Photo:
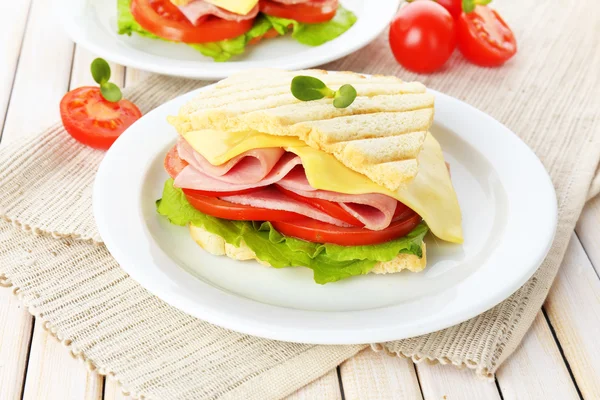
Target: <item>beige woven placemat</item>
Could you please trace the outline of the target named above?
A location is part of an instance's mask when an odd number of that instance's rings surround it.
[[[15,140],[0,147],[0,246],[0,282],[14,290],[36,316],[76,354],[104,374],[114,375],[133,395],[161,399],[241,398],[248,399],[281,398],[325,373],[365,346],[317,346],[276,342],[230,332],[191,317],[163,303],[132,280],[117,265],[100,241],[91,213],[91,195],[94,174],[103,154],[75,143],[58,125],[31,137]],[[573,2],[566,8],[530,0],[497,4],[519,38],[519,53],[508,65],[497,69],[482,69],[467,64],[456,54],[444,72],[418,78],[402,70],[391,57],[385,34],[365,49],[324,68],[399,75],[408,81],[417,78],[431,87],[464,100],[502,121],[534,149],[551,175],[558,196],[559,224],[553,248],[535,276],[514,295],[483,315],[449,329],[419,337],[373,346],[417,360],[427,359],[471,367],[481,375],[490,376],[516,348],[542,304],[563,257],[570,236],[586,199],[598,193],[600,177],[591,185],[600,157],[600,74],[600,37],[587,27],[597,26],[594,0]],[[125,94],[146,112],[172,97],[198,87],[203,83],[155,76]]]

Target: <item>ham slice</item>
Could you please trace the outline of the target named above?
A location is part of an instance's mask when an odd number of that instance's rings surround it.
[[[254,207],[288,211],[303,215],[310,218],[342,227],[349,227],[350,225],[319,210],[307,204],[291,198],[285,195],[273,187],[268,187],[251,193],[221,197],[221,199],[232,203],[246,205]]]
[[[392,221],[397,204],[397,200],[391,197],[381,194],[369,193],[371,194],[344,194],[328,191],[315,189],[309,183],[303,168],[299,167],[293,170],[277,183],[283,188],[298,194],[304,197],[320,199],[339,203],[342,208],[364,224],[367,229],[376,230],[382,230],[389,226]]]
[[[220,181],[236,184],[242,183],[247,184],[254,184],[264,180],[281,158],[285,152],[282,148],[271,148],[251,150],[237,156],[220,166],[214,166],[194,150],[185,140],[182,139],[177,143],[179,156],[191,165],[197,170],[214,177],[219,177]]]
[[[264,189],[246,194],[219,197],[222,199],[234,203],[270,209],[290,211],[321,221],[340,226],[349,226],[345,223],[315,208],[286,196],[270,185],[276,184],[288,190],[308,198],[316,198],[335,202],[371,230],[381,230],[387,228],[391,222],[398,203],[396,199],[382,194],[345,194],[315,189],[308,182],[300,157],[278,148],[254,149],[241,154],[222,165],[216,166],[211,164],[182,139],[177,147],[180,158],[190,163],[175,177],[174,187],[215,192],[230,192],[256,188]]]
[[[255,18],[258,15],[259,9],[258,3],[247,15],[242,15],[231,12],[209,3],[203,0],[195,0],[183,6],[178,6],[179,9],[192,24],[197,25],[203,17],[211,15],[230,21],[241,21]]]
[[[233,183],[222,180],[221,177],[209,175],[206,170],[199,170],[191,165],[186,166],[176,177],[174,183],[175,187],[205,191],[222,192],[228,192],[268,186],[279,181],[291,171],[296,166],[302,163],[301,158],[291,153],[285,153],[271,170],[266,177],[259,182],[245,182]],[[198,158],[203,156],[197,154]]]

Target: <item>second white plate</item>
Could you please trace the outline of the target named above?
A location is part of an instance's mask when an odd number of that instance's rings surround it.
[[[57,8],[64,27],[74,41],[95,54],[117,63],[142,70],[169,75],[202,79],[220,79],[246,69],[267,67],[292,70],[315,67],[345,56],[363,47],[372,41],[387,27],[398,8],[400,0],[342,0],[341,3],[357,15],[358,20],[352,28],[336,39],[317,47],[302,45],[289,36],[264,41],[254,46],[250,46],[245,54],[236,57],[229,61],[218,63],[192,49],[188,45],[141,37],[135,34],[130,37],[117,34],[116,0],[59,0]]]
[[[304,268],[272,269],[253,262],[242,262],[210,255],[195,244],[186,228],[172,225],[156,213],[155,205],[167,177],[162,165],[165,154],[178,136],[165,119],[195,94],[190,93],[166,104],[149,113],[129,128],[109,150],[99,169],[94,190],[94,213],[102,237],[108,249],[124,269],[142,285],[165,301],[196,317],[230,329],[258,336],[287,341],[327,344],[344,344],[382,342],[424,334],[457,324],[489,309],[517,290],[538,268],[551,245],[556,225],[556,198],[550,179],[537,157],[517,136],[491,117],[452,97],[436,93],[435,122],[431,130],[442,145],[446,159],[451,164],[452,176],[463,214],[464,245],[455,245],[442,242],[431,235],[427,236],[428,266],[424,272],[361,276],[322,286],[314,283],[311,270]]]

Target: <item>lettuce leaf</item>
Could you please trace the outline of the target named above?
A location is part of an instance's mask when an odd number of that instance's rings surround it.
[[[171,223],[182,226],[189,224],[200,227],[223,238],[226,242],[237,247],[243,242],[254,251],[259,259],[267,262],[276,268],[303,266],[313,269],[315,282],[323,284],[367,273],[380,261],[390,261],[399,254],[413,254],[422,258],[422,246],[423,238],[428,231],[427,224],[421,223],[406,236],[382,244],[359,246],[344,246],[314,243],[282,235],[268,222],[226,220],[203,214],[190,205],[181,189],[173,187],[173,180],[169,179],[165,182],[162,199],[156,201],[158,213],[168,218]]]
[[[340,36],[352,27],[357,20],[356,15],[340,5],[335,16],[331,21],[315,24],[306,24],[290,19],[281,18],[268,15],[265,16],[280,35],[284,35],[291,29],[293,38],[303,44],[311,46],[319,46]]]
[[[232,56],[243,54],[249,41],[263,35],[272,28],[272,25],[265,16],[260,16],[256,20],[251,30],[244,34],[235,38],[216,42],[197,44],[187,44],[202,54],[212,58],[218,62],[228,61]],[[125,34],[131,36],[133,32],[145,37],[169,41],[161,38],[146,30],[135,20],[130,10],[130,6],[131,0],[117,0],[117,18],[118,34]]]

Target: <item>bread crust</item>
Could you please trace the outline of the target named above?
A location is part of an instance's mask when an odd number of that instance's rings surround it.
[[[238,248],[226,242],[219,236],[211,233],[200,227],[189,225],[190,233],[195,242],[202,248],[211,254],[221,256],[225,255],[230,258],[241,261],[254,260],[265,266],[270,267],[270,264],[258,259],[255,253],[243,243]],[[420,258],[411,254],[400,254],[395,258],[387,262],[378,262],[375,266],[369,273],[380,274],[387,274],[396,273],[404,270],[408,270],[412,272],[420,272],[426,268],[426,246],[424,242],[422,244],[423,256]]]

